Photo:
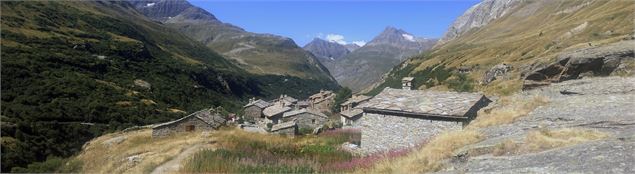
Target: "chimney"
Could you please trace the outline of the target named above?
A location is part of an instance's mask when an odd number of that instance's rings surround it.
[[[415,77],[404,77],[402,80],[402,89],[407,90],[412,90],[412,82],[414,78]]]

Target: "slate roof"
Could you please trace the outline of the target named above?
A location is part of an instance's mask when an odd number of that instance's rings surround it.
[[[289,122],[285,122],[273,125],[271,129],[271,131],[276,131],[282,129],[291,127],[296,126],[296,122],[294,121],[287,121]]]
[[[360,115],[363,113],[363,110],[358,108],[353,108],[355,109],[351,109],[344,111],[340,112],[341,115],[345,117],[350,118]]]
[[[298,101],[297,105],[302,106],[308,106],[309,105],[309,101],[303,100],[302,101]]]
[[[298,100],[294,98],[289,96],[285,96],[284,98],[283,96],[283,101],[289,103],[296,103]]]
[[[265,108],[271,105],[271,103],[265,101],[260,99],[257,100],[252,102],[247,104],[247,105],[244,106],[244,108],[249,107],[254,105],[260,108]]]
[[[211,113],[211,109],[205,109],[193,113],[184,117],[171,121],[158,124],[157,124],[152,127],[153,129],[162,127],[178,123],[186,119],[191,117],[195,117],[210,125],[214,127],[218,127],[227,120]]]
[[[402,81],[413,81],[414,79],[414,77],[406,77],[402,78]]]
[[[310,98],[317,98],[327,96],[333,94],[333,92],[331,91],[321,91],[318,93],[314,94],[309,97]]]
[[[341,106],[343,106],[353,103],[358,103],[363,102],[371,98],[370,96],[361,95],[357,95],[355,96],[354,96],[348,99],[348,100],[341,104]]]
[[[322,113],[317,111],[304,109],[299,109],[301,110],[296,110],[284,113],[283,116],[284,117],[289,117],[304,113],[308,113],[319,116],[327,118],[329,117]]]
[[[415,114],[446,117],[465,117],[467,112],[482,99],[489,101],[484,95],[475,93],[444,92],[415,90],[409,90],[385,88],[382,92],[368,101],[359,105],[355,108],[362,108],[365,112],[370,111],[384,111],[398,113]]]
[[[271,117],[287,111],[291,110],[291,108],[286,106],[277,105],[273,105],[268,107],[263,110],[263,114],[268,117]]]

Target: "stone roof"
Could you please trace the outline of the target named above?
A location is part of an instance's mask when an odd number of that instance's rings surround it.
[[[354,103],[358,103],[363,102],[371,98],[370,96],[361,95],[358,95],[354,96],[348,99],[348,100],[341,104],[342,106]]]
[[[406,77],[402,78],[402,81],[413,81],[414,79],[414,77]]]
[[[268,107],[263,110],[263,114],[268,117],[271,117],[287,111],[292,109],[290,107],[278,105],[274,104],[274,105]]]
[[[288,96],[284,96],[283,99],[284,102],[291,103],[296,103],[298,100],[292,97]]]
[[[283,116],[284,117],[289,117],[304,113],[308,113],[319,116],[327,118],[329,117],[318,111],[311,110],[305,109],[299,109],[301,110],[296,110],[284,113]]]
[[[362,108],[365,112],[370,110],[379,111],[395,112],[412,114],[423,115],[447,117],[464,117],[469,110],[479,101],[484,98],[489,101],[484,95],[475,93],[444,92],[434,91],[409,90],[385,88],[382,92],[368,101],[356,107],[357,108]]]
[[[310,98],[317,98],[330,95],[334,93],[331,91],[327,91],[329,90],[325,91],[322,90],[318,93],[314,94],[309,97]]]
[[[363,110],[358,108],[353,108],[355,109],[351,109],[344,111],[340,112],[341,115],[345,117],[350,118],[357,116],[363,113]]]
[[[287,121],[289,122],[285,122],[273,125],[271,129],[271,131],[276,131],[282,129],[291,127],[296,126],[296,122],[294,121]]]
[[[249,107],[254,105],[260,108],[265,108],[271,105],[271,103],[265,101],[260,99],[257,100],[252,102],[247,104],[247,105],[243,106],[246,107],[244,108]]]
[[[186,119],[191,117],[195,117],[212,126],[216,128],[219,127],[226,122],[226,120],[218,115],[217,114],[217,113],[212,114],[212,109],[205,109],[193,113],[184,117],[171,121],[158,124],[155,125],[151,128],[157,128],[178,123]]]
[[[298,101],[297,105],[302,106],[308,106],[309,105],[309,101],[303,100],[302,101]]]

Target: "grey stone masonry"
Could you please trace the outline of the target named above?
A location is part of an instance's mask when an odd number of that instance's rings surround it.
[[[446,130],[456,130],[462,128],[462,123],[458,122],[434,120],[429,120],[417,118],[396,116],[368,113],[366,113],[359,119],[362,130],[360,149],[363,154],[368,154],[387,151],[389,150],[410,148],[426,141],[430,138]]]
[[[302,109],[300,110],[292,111],[284,113],[282,120],[286,122],[291,121],[293,121],[297,123],[299,129],[307,129],[312,130],[318,127],[322,126],[328,121],[328,117],[322,113],[318,111],[312,110]]]
[[[152,127],[152,137],[162,137],[181,132],[190,132],[203,130],[204,131],[208,131],[215,130],[224,125],[226,121],[221,115],[212,109],[207,109],[198,111],[189,115],[173,121],[158,124]]]
[[[458,129],[460,129],[476,117],[477,111],[488,105],[491,101],[481,94],[473,93],[442,92],[438,91],[426,91],[403,89],[396,89],[386,88],[379,94],[368,101],[356,107],[363,110],[363,114],[359,121],[362,131],[362,135],[360,147],[363,154],[368,154],[396,149],[400,149],[413,147],[444,131]]]

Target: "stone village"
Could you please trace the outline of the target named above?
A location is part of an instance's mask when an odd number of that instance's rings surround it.
[[[374,97],[359,95],[355,95],[341,104],[340,103],[339,121],[343,128],[353,128],[361,130],[361,142],[353,147],[362,154],[368,154],[396,149],[410,148],[446,130],[461,129],[474,120],[479,110],[487,106],[491,101],[482,94],[472,93],[417,90],[412,89],[412,77],[402,78],[402,89],[386,88]],[[320,92],[310,96],[307,100],[300,101],[290,96],[282,95],[274,100],[268,101],[253,98],[243,107],[244,111],[241,118],[243,122],[237,126],[247,131],[278,134],[291,136],[300,134],[319,133],[329,119],[327,115],[335,101],[335,92],[321,90]],[[152,133],[153,137],[160,137],[174,133],[198,130],[214,130],[228,122],[220,114],[213,109],[206,109],[191,114],[180,119],[160,124],[154,125]]]

